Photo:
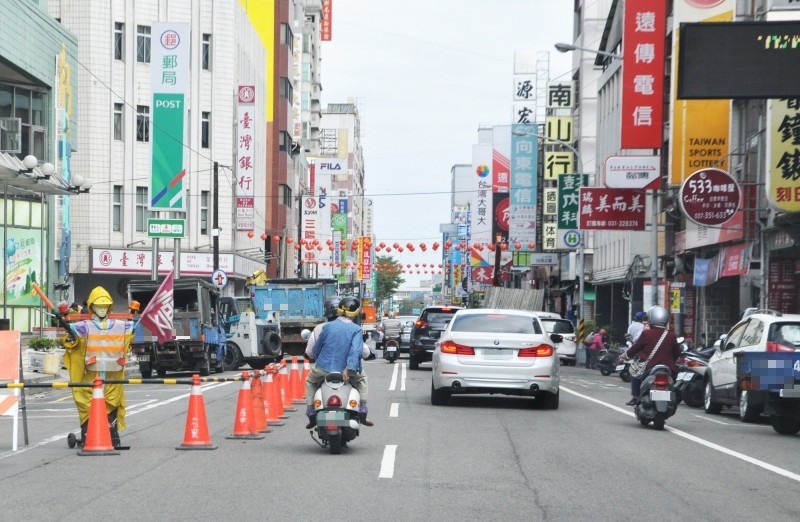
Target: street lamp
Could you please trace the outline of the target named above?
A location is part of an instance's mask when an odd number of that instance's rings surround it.
[[[555,43],[555,49],[562,53],[565,53],[577,50],[585,51],[614,59],[622,60],[624,58],[620,55],[608,52],[574,45],[575,44],[559,43]]]
[[[73,193],[78,194],[84,193],[88,193],[93,185],[93,181],[78,174],[74,174],[71,178],[71,182],[72,186],[68,190]]]
[[[578,250],[578,261],[576,269],[579,279],[579,325],[584,319],[584,302],[585,294],[584,277],[585,255],[585,238],[583,230],[579,230],[579,234],[580,238]],[[520,136],[528,136],[560,144],[569,150],[574,154],[580,170],[579,175],[586,174],[580,152],[571,144],[562,140],[550,137],[534,132],[527,131],[513,130],[511,135]]]
[[[47,161],[40,166],[37,158],[32,155],[28,155],[23,158],[22,162],[24,169],[19,170],[20,174],[33,175],[33,179],[49,179],[51,175],[55,172],[55,166]],[[35,175],[34,171],[38,166],[42,175]]]

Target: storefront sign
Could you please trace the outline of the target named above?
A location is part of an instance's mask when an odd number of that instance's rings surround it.
[[[537,230],[537,221],[536,217],[537,201],[538,157],[537,137],[525,134],[525,125],[513,125],[510,130],[511,139],[510,156],[510,190],[509,241],[527,244],[536,242]]]
[[[322,15],[320,23],[321,35],[320,37],[321,41],[332,41],[332,0],[323,0],[322,7]]]
[[[660,184],[661,166],[661,156],[609,156],[604,163],[604,174],[605,186],[609,188],[638,189],[658,189]]]
[[[682,184],[679,193],[679,201],[682,209],[687,218],[697,224],[710,226],[721,225],[731,220],[739,208],[741,200],[741,190],[736,180],[723,170],[710,168],[695,172]]]
[[[7,227],[3,239],[4,250],[3,263],[5,263],[5,284],[4,303],[11,306],[37,306],[41,304],[39,297],[34,292],[31,286],[35,283],[43,288],[47,288],[47,282],[45,278],[46,271],[42,271],[42,230],[11,227]]]
[[[770,258],[769,263],[767,305],[769,309],[785,313],[792,313],[796,312],[797,292],[797,285],[794,272],[795,259],[787,258]]]
[[[767,148],[768,168],[766,188],[766,193],[769,203],[779,210],[786,212],[800,212],[800,98],[768,99],[767,127],[768,131]]]
[[[244,232],[255,230],[254,197],[255,172],[257,160],[255,137],[255,87],[251,85],[240,85],[238,89],[237,120],[237,162],[235,170],[237,179],[236,194],[236,230]]]
[[[185,237],[185,219],[159,219],[151,218],[147,220],[148,233],[148,237],[155,237],[176,238],[181,239]]]
[[[623,40],[624,60],[622,68],[622,108],[621,147],[628,149],[661,148],[663,139],[663,96],[666,17],[666,0],[626,0],[624,7],[624,27]]]
[[[638,190],[614,189],[591,187],[581,187],[580,194],[579,226],[581,230],[645,230],[645,192]]]
[[[752,243],[747,243],[738,245],[724,247],[721,252],[722,263],[721,276],[722,277],[747,275],[750,266]]]

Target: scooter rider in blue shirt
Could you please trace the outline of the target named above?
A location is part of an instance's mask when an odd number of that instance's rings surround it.
[[[348,380],[359,393],[361,398],[360,411],[360,422],[367,426],[374,426],[373,422],[367,419],[367,377],[362,371],[361,361],[363,345],[362,329],[353,321],[360,318],[360,302],[357,298],[348,296],[341,299],[338,309],[339,316],[337,320],[327,323],[321,332],[313,347],[313,356],[317,365],[309,372],[306,382],[306,399],[309,422],[305,428],[310,429],[316,425],[316,416],[313,406],[313,395],[328,373],[342,373],[344,380]]]

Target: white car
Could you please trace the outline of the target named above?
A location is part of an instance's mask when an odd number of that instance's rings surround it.
[[[557,409],[559,404],[560,363],[554,344],[561,336],[547,332],[534,312],[518,310],[488,309],[463,309],[457,311],[436,343],[432,358],[433,365],[431,403],[435,405],[445,405],[452,394],[502,394],[535,397],[535,406],[547,409]]]
[[[739,418],[746,422],[753,422],[759,418],[769,399],[769,392],[750,389],[737,375],[737,360],[742,354],[750,352],[763,353],[791,353],[800,349],[800,314],[784,314],[767,310],[757,310],[738,322],[721,341],[709,361],[705,377],[704,408],[707,413],[719,413],[723,406],[739,406]]]
[[[559,358],[564,365],[576,366],[577,358],[577,347],[576,334],[573,323],[567,319],[563,319],[558,313],[550,312],[535,312],[547,333],[561,335],[562,340],[555,345]]]

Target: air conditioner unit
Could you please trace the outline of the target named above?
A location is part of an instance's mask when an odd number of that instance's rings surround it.
[[[0,152],[13,153],[21,153],[21,118],[7,117],[5,118],[0,118]]]

